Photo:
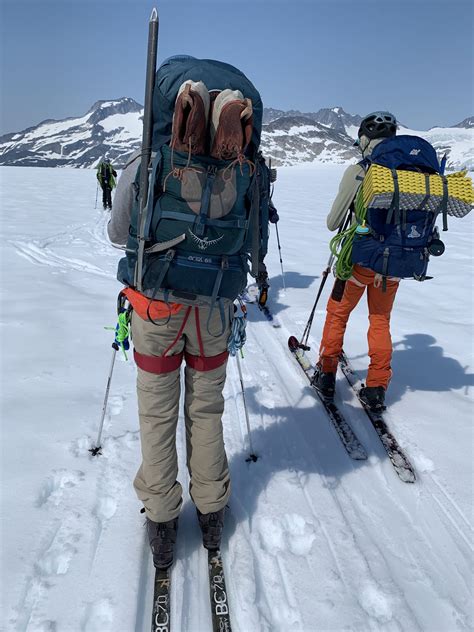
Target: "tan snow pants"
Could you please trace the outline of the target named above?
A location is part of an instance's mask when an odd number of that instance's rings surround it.
[[[155,324],[141,318],[134,312],[132,318],[132,337],[138,370],[137,387],[142,455],[142,463],[135,478],[134,487],[139,499],[143,502],[147,516],[155,522],[165,522],[178,516],[182,503],[182,487],[177,480],[178,470],[176,439],[181,384],[180,369],[182,358],[186,361],[184,376],[184,415],[186,434],[187,465],[190,477],[189,491],[193,501],[201,513],[217,511],[225,506],[230,494],[230,479],[223,438],[222,417],[224,406],[223,389],[226,375],[227,353],[227,341],[230,333],[231,307],[226,310],[223,323],[219,308],[214,309],[209,320],[209,307],[184,307],[168,319],[161,319]]]

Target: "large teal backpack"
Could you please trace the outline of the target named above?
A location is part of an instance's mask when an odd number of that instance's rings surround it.
[[[247,284],[247,272],[256,276],[267,250],[268,234],[268,209],[270,194],[270,173],[259,150],[263,109],[260,95],[244,74],[232,66],[221,62],[181,56],[168,59],[157,71],[153,101],[153,158],[145,227],[146,244],[142,268],[142,293],[151,298],[189,304],[207,303],[213,306],[234,300]],[[240,90],[245,98],[251,99],[253,107],[253,134],[243,162],[217,160],[211,157],[191,155],[172,150],[170,146],[174,105],[180,86],[188,79],[204,82],[210,92],[226,89]],[[119,262],[118,277],[123,284],[133,287],[138,254],[137,226],[138,192],[132,213],[126,256]],[[138,188],[139,178],[138,173],[134,184]]]

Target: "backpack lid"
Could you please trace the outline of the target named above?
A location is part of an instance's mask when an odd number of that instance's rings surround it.
[[[251,151],[254,155],[259,148],[261,134],[263,107],[260,95],[254,86],[242,72],[230,64],[214,60],[200,59],[185,55],[178,55],[167,59],[157,70],[153,98],[153,129],[152,148],[155,152],[164,144],[169,143],[171,137],[173,116],[175,103],[179,88],[186,80],[201,81],[205,84],[209,91],[229,89],[241,91],[244,98],[252,99],[253,111],[253,128],[251,142]]]
[[[385,139],[374,148],[371,154],[367,159],[369,163],[374,163],[391,169],[410,168],[425,170],[434,173],[440,173],[441,170],[436,151],[430,143],[421,137],[408,135],[400,135],[394,137]]]

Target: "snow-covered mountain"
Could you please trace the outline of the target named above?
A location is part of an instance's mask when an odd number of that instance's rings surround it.
[[[474,116],[472,116],[465,119],[461,122],[453,126],[453,127],[460,128],[465,128],[469,129],[474,127]]]
[[[123,166],[134,151],[139,147],[141,139],[143,107],[131,98],[122,98],[117,100],[97,101],[84,116],[55,121],[48,120],[20,132],[0,136],[0,165],[31,166],[63,166],[87,168],[93,167],[104,154],[113,161],[117,167]],[[288,166],[304,162],[344,163],[358,157],[358,151],[352,146],[361,119],[360,115],[350,115],[341,106],[305,113],[295,110],[264,109],[262,140],[264,154],[271,157],[276,166]],[[448,152],[448,169],[474,168],[474,117],[470,117],[452,127],[436,127],[426,131],[418,131],[402,128],[404,133],[418,134],[430,141],[441,153]]]
[[[356,149],[352,146],[353,140],[344,130],[334,129],[305,116],[287,115],[273,121],[263,126],[262,141],[265,155],[271,156],[275,165],[291,166],[298,163],[309,162],[316,162],[344,163],[358,156]]]
[[[316,112],[302,112],[298,110],[290,110],[286,111],[270,108],[264,108],[263,119],[264,124],[270,123],[278,118],[287,117],[303,117],[331,128],[339,131],[346,132],[351,127],[358,127],[362,119],[362,116],[348,114],[341,106],[321,109]]]
[[[93,167],[101,157],[105,155],[118,164],[125,164],[127,159],[140,144],[141,139],[143,107],[131,98],[122,98],[117,100],[97,101],[84,116],[59,120],[46,120],[21,132],[0,136],[0,164],[5,165],[34,166],[46,166]]]

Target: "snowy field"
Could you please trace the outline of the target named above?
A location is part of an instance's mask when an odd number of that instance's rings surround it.
[[[472,398],[474,379],[472,352],[473,317],[473,218],[451,219],[444,256],[430,263],[434,281],[401,283],[392,318],[394,378],[387,396],[388,422],[417,469],[418,480],[413,486],[400,482],[344,378],[339,378],[337,399],[370,455],[365,463],[350,460],[285,345],[289,334],[301,335],[328,259],[326,214],[344,167],[319,165],[280,169],[274,200],[278,209],[287,287],[283,292],[275,235],[271,237],[269,306],[283,326],[274,330],[255,307],[249,306],[248,341],[242,363],[257,462],[248,464],[243,405],[235,359],[229,361],[224,422],[233,488],[223,548],[234,632],[458,632],[472,630],[473,537]],[[95,207],[95,172],[88,170],[1,167],[2,219],[1,312],[2,336],[2,504],[1,559],[2,630],[37,632],[142,632],[150,629],[153,568],[132,480],[140,460],[133,360],[116,362],[101,457],[92,458],[87,450],[95,440],[111,356],[112,333],[103,328],[115,324],[116,266],[120,253],[109,246],[105,237],[106,214]],[[172,632],[208,632],[211,627],[205,552],[202,548],[194,508],[187,497],[181,517],[172,587]],[[362,301],[350,321],[345,347],[357,370],[366,371],[367,305]],[[327,287],[312,332],[312,358],[322,329]],[[187,489],[183,423],[179,426],[180,481]]]

